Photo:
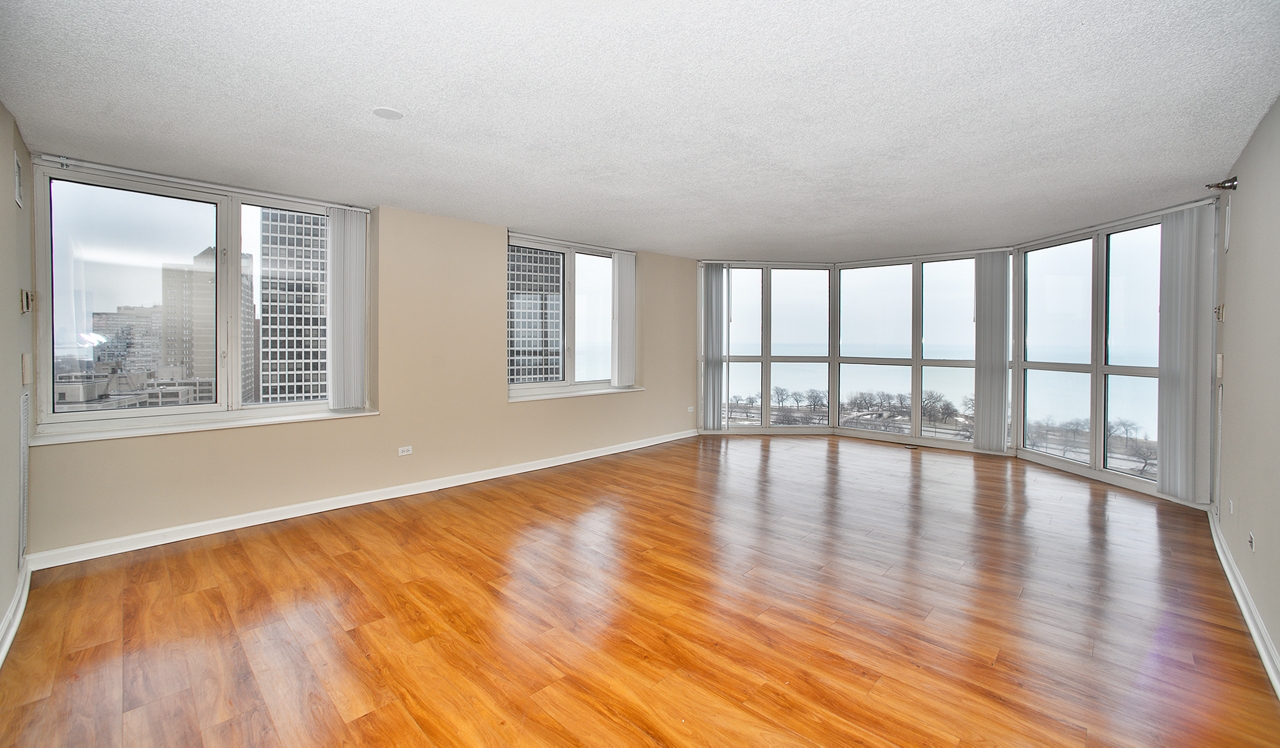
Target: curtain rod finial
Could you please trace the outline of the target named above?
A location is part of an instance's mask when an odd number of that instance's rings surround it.
[[[1236,190],[1238,182],[1236,177],[1233,176],[1219,183],[1205,185],[1206,189],[1227,190]]]

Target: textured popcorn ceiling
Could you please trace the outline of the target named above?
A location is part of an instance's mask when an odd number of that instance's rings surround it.
[[[1223,178],[1280,90],[1280,3],[1270,0],[1225,3],[1079,0],[1059,3],[971,2],[538,2],[89,2],[6,0],[0,4],[0,100],[13,112],[31,149],[155,172],[346,203],[393,206],[501,225],[538,235],[702,258],[840,260],[1007,245],[1175,204],[1207,194],[1202,185]],[[404,110],[399,122],[372,116],[378,105]]]

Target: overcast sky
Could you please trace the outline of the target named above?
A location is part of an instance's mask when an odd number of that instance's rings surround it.
[[[61,354],[76,346],[77,333],[89,333],[92,312],[114,312],[120,306],[150,306],[162,303],[161,268],[165,263],[191,264],[195,255],[216,244],[216,205],[54,179],[51,184],[55,346]]]

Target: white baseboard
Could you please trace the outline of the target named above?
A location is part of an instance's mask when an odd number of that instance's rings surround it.
[[[0,622],[0,664],[4,661],[14,640],[25,609],[30,587],[31,568],[29,563],[24,560],[19,570],[16,589],[12,600],[3,618]]]
[[[1209,516],[1213,540],[1225,572],[1242,612],[1274,691],[1280,697],[1280,655],[1251,596],[1236,564],[1220,528],[1219,519],[1215,512],[1210,511]]]
[[[221,532],[362,504],[444,489],[450,487],[533,471],[646,447],[698,435],[696,430],[688,430],[541,460],[323,499],[140,533],[27,554],[27,566],[33,571]]]

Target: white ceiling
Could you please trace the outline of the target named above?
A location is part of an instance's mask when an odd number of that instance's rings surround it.
[[[1270,0],[1226,3],[1092,0],[1022,4],[1005,0],[794,3],[566,0],[559,2],[213,2],[8,0],[0,4],[0,94],[33,150],[162,173],[344,203],[391,206],[496,224],[536,235],[710,259],[842,260],[1009,245],[1205,196],[1204,183],[1223,179],[1280,89],[1280,3]],[[404,120],[388,121],[371,115],[378,105],[404,110]]]

